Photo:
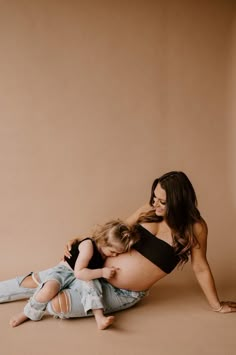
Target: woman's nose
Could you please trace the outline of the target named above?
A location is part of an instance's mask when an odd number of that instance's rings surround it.
[[[156,207],[160,204],[159,203],[158,199],[154,198],[154,205],[153,203],[154,207]]]

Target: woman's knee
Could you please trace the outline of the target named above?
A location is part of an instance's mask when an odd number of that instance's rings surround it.
[[[66,314],[70,312],[70,302],[68,294],[64,291],[61,291],[58,295],[53,298],[50,303],[51,305],[52,311],[59,316],[63,314]]]
[[[39,302],[49,302],[52,298],[56,296],[60,290],[60,283],[56,280],[49,280],[42,284],[42,285],[38,292],[35,295],[35,300]]]
[[[37,288],[38,286],[39,281],[40,283],[38,276],[38,275],[36,272],[35,274],[29,275],[23,279],[23,280],[20,284],[21,287],[28,288]],[[38,280],[38,284],[37,282]]]
[[[53,315],[62,319],[83,317],[92,316],[92,312],[86,313],[80,298],[81,296],[79,292],[75,290],[67,289],[62,291],[55,297],[49,302],[47,309],[48,312]]]

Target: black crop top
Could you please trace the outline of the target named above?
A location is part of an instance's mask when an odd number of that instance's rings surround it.
[[[93,245],[93,253],[92,258],[91,258],[87,267],[87,268],[92,269],[97,269],[102,267],[104,263],[104,260],[99,252],[95,243],[91,238],[86,238],[82,240],[75,242],[72,246],[71,251],[70,249],[71,257],[72,258],[66,258],[68,257],[64,256],[64,260],[68,263],[73,270],[74,270],[75,264],[79,254],[79,244],[86,240],[91,240],[91,241]]]
[[[153,263],[166,273],[169,273],[175,268],[179,261],[178,257],[175,253],[174,248],[166,242],[160,239],[154,235],[149,231],[141,225],[138,225],[138,231],[140,235],[140,240],[132,247],[136,250],[142,255]]]

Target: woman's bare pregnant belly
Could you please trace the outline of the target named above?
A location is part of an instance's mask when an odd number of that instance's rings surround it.
[[[105,266],[109,267],[113,266],[119,269],[117,272],[115,277],[109,280],[109,283],[116,287],[121,288],[137,291],[146,290],[150,288],[155,282],[167,275],[159,268],[135,250],[133,250],[127,253],[121,254],[115,257],[109,257],[106,259]]]

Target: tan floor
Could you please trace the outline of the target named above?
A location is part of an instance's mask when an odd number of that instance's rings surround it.
[[[33,355],[56,354],[85,355],[89,354],[104,355],[110,354],[149,355],[155,354],[164,355],[236,355],[236,314],[221,315],[210,311],[200,290],[193,280],[183,281],[182,277],[175,275],[175,282],[172,276],[162,281],[152,289],[149,296],[133,308],[116,314],[116,321],[113,327],[105,331],[98,331],[93,318],[85,319],[60,320],[47,316],[40,322],[28,322],[15,329],[9,328],[8,321],[11,315],[20,310],[25,302],[23,301],[0,305],[1,311],[1,327],[0,331],[1,337],[1,355]],[[225,281],[225,285],[220,285],[220,293],[222,297],[235,298],[235,287],[229,287]]]

